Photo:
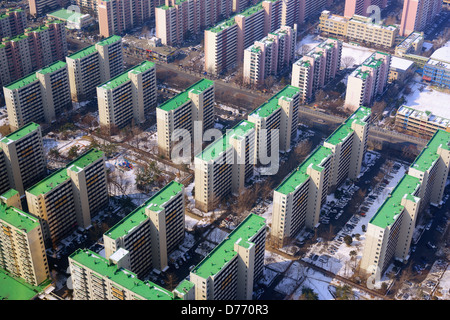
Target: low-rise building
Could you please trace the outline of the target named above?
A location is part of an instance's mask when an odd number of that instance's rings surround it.
[[[446,88],[450,88],[450,47],[443,47],[436,50],[430,57],[430,58],[423,68],[423,74],[422,79],[428,82],[433,85],[435,85]]]
[[[409,107],[405,106],[401,106],[397,111],[395,118],[395,126],[399,129],[406,130],[412,133],[419,134],[424,136],[430,138],[434,135],[437,130],[442,130],[450,132],[450,119],[441,116],[433,113],[429,111],[423,111],[419,110]]]
[[[410,34],[401,41],[395,48],[395,55],[401,57],[406,54],[411,54],[420,55],[422,52],[422,50],[424,42],[424,36],[423,32],[413,32]]]
[[[414,61],[408,60],[410,59],[401,58],[396,56],[392,56],[391,58],[391,62],[389,71],[389,75],[388,82],[390,83],[394,81],[398,81],[401,82],[405,80],[408,75],[410,75],[410,76],[414,74],[415,66]]]

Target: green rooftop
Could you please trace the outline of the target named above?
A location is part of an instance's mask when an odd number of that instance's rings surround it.
[[[101,46],[110,45],[117,42],[122,42],[122,38],[120,36],[116,35],[111,35],[113,36],[108,37],[97,43],[97,44]]]
[[[78,249],[69,256],[74,262],[81,265],[86,268],[88,268],[99,275],[101,277],[107,279],[116,285],[128,290],[145,299],[150,300],[172,300],[176,299],[173,293],[149,281],[145,281],[139,280],[136,274],[123,268],[118,268],[117,265],[110,263],[107,259],[92,251],[87,249]]]
[[[61,168],[49,176],[39,182],[30,188],[26,190],[28,192],[33,195],[37,196],[46,194],[47,193],[60,185],[70,179],[67,173],[67,169],[65,168]]]
[[[313,166],[314,169],[320,171],[324,169],[321,166],[322,162],[328,157],[332,154],[332,150],[323,146],[319,146],[306,158],[300,166],[299,166],[286,178],[283,181],[275,190],[276,191],[286,195],[295,191],[297,187],[304,183],[309,177],[307,170],[308,167]]]
[[[275,111],[280,108],[279,101],[280,98],[288,101],[292,99],[296,95],[300,92],[299,88],[289,85],[288,85],[271,98],[266,102],[256,109],[250,113],[251,116],[255,116],[265,118],[271,115]]]
[[[163,205],[168,201],[174,196],[181,192],[183,185],[175,181],[172,181],[160,190],[143,204],[137,208],[119,222],[104,234],[112,239],[116,239],[124,236],[132,229],[148,219],[148,217],[146,213],[146,209],[156,212],[163,210]]]
[[[349,134],[353,132],[352,125],[355,122],[360,123],[358,124],[364,125],[366,120],[371,114],[371,109],[366,107],[360,107],[343,123],[326,139],[326,142],[331,144],[336,145],[340,143],[346,139],[349,135]]]
[[[12,197],[17,194],[18,194],[20,193],[16,190],[14,189],[10,189],[4,193],[0,196],[0,198],[6,199],[10,199]]]
[[[398,215],[402,212],[404,208],[401,204],[402,199],[406,196],[411,199],[412,196],[417,189],[420,185],[420,181],[418,178],[405,174],[395,188],[387,197],[387,198],[374,216],[370,221],[370,223],[377,226],[381,228],[386,228],[394,223]]]
[[[84,58],[98,51],[97,50],[95,46],[96,45],[92,45],[87,47],[86,47],[68,56],[68,58],[75,60]]]
[[[79,172],[85,168],[99,159],[104,157],[104,153],[101,151],[97,149],[90,149],[89,151],[84,154],[68,164],[66,167],[67,169],[75,172]]]
[[[239,245],[244,246],[247,248],[251,245],[251,238],[256,235],[258,231],[266,226],[266,220],[262,217],[252,213],[234,230],[199,263],[191,272],[192,273],[206,279],[210,276],[216,275],[225,265],[237,255],[237,252],[233,250],[235,243],[239,242]]]
[[[162,105],[158,106],[158,108],[168,112],[174,110],[183,105],[190,100],[188,92],[194,91],[198,94],[204,91],[215,84],[212,80],[202,79],[189,87],[184,91],[163,103]]]
[[[54,17],[55,17],[64,21],[79,22],[82,15],[83,16],[84,14],[74,11],[66,9],[61,9],[47,14],[47,16]]]
[[[0,140],[1,143],[8,144],[16,141],[37,130],[40,126],[37,124],[33,122],[32,122],[4,137]]]
[[[435,133],[412,164],[411,167],[419,171],[424,172],[431,168],[434,163],[440,156],[437,152],[439,147],[449,151],[450,136],[450,132],[438,129]]]
[[[66,67],[67,65],[67,63],[62,61],[58,61],[45,67],[35,72],[42,74],[44,74],[51,73]]]
[[[231,146],[229,142],[229,138],[239,139],[243,137],[247,132],[256,127],[253,123],[246,120],[242,120],[230,130],[227,130],[226,134],[223,135],[205,148],[202,152],[199,153],[196,157],[205,161],[210,161],[216,159],[221,153],[225,151]]]
[[[44,292],[45,288],[51,283],[51,279],[49,279],[38,286],[34,286],[28,283],[24,280],[20,278],[15,277],[5,270],[0,267],[0,300],[31,300],[40,294]]]
[[[1,220],[9,224],[18,229],[22,230],[27,233],[34,229],[40,225],[39,219],[21,210],[14,207],[8,207],[4,204],[0,204],[0,220]]]
[[[16,90],[26,86],[33,83],[38,80],[36,75],[35,72],[32,73],[11,83],[4,87],[5,88],[11,90]]]
[[[149,61],[145,61],[140,64],[133,67],[122,73],[98,86],[99,87],[107,90],[111,90],[118,87],[123,84],[129,81],[130,79],[128,75],[129,72],[132,72],[134,74],[138,74],[146,71],[154,67],[154,63]]]
[[[222,22],[221,22],[214,26],[206,30],[216,33],[217,33],[222,31],[234,25],[236,25],[235,16],[232,17]]]

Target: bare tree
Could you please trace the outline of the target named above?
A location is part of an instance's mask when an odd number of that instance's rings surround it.
[[[343,68],[348,68],[353,67],[354,63],[355,65],[355,61],[354,57],[350,56],[346,56],[342,58],[341,62],[341,66],[345,67]]]

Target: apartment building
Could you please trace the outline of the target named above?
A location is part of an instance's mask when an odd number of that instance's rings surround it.
[[[268,156],[272,154],[272,141],[278,143],[278,150],[281,152],[289,152],[292,144],[297,139],[298,117],[298,110],[300,103],[300,90],[296,87],[288,85],[262,105],[257,108],[248,115],[248,121],[254,124],[255,128],[255,157],[259,162],[262,156]]]
[[[73,285],[73,290],[74,300],[180,300],[187,299],[193,295],[192,291],[192,287],[187,281],[183,281],[173,292],[169,291],[150,281],[143,281],[138,278],[136,274],[127,269],[127,265],[129,262],[129,255],[125,250],[121,250],[118,256],[107,259],[96,253],[87,249],[78,249],[69,256],[69,264]]]
[[[39,16],[43,16],[45,13],[53,11],[61,7],[65,7],[68,5],[68,1],[64,0],[28,0],[30,15],[34,16],[35,17]]]
[[[237,195],[244,190],[246,181],[254,175],[253,170],[256,162],[255,157],[255,125],[247,120],[243,120],[230,130],[205,148],[202,152],[196,155],[194,159],[195,169],[195,206],[200,210],[207,212],[216,207],[219,202],[227,196],[233,194]]]
[[[327,39],[312,49],[292,65],[291,85],[300,88],[300,92],[301,100],[303,103],[311,101],[314,97],[316,91],[323,87],[336,76],[337,72],[340,70],[342,47],[342,41],[332,38]]]
[[[70,163],[34,185],[25,191],[29,212],[39,218],[43,227],[43,234],[47,245],[57,245],[61,240],[72,232],[78,227],[82,228],[86,228],[90,226],[92,218],[108,204],[108,195],[106,181],[106,171],[104,153],[98,150],[92,149],[87,152]]]
[[[26,27],[27,27],[27,23],[26,14],[24,10],[20,9],[8,9],[0,14],[0,39],[7,37],[14,37],[20,34],[23,34]]]
[[[423,74],[422,79],[427,82],[433,85],[439,86],[445,88],[450,88],[450,47],[443,47],[436,50],[430,57],[430,58],[423,68]]]
[[[389,54],[377,51],[375,52],[369,57],[355,70],[348,77],[345,105],[355,110],[360,106],[369,106],[373,103],[376,96],[383,93],[387,85],[389,74],[391,59],[391,55]]]
[[[388,0],[346,0],[345,2],[344,17],[351,18],[354,14],[367,17],[373,14],[373,10],[376,9],[371,10],[373,6],[377,6],[380,10],[385,8],[388,4]]]
[[[264,218],[254,214],[250,214],[245,220],[240,223],[238,227],[234,230],[197,265],[190,273],[190,282],[194,284],[195,300],[252,300],[253,286],[263,274],[265,244],[266,234],[266,223]]]
[[[366,234],[366,238],[361,263],[361,269],[379,279],[387,269],[394,259],[405,263],[409,258],[410,248],[413,232],[420,215],[429,204],[437,206],[441,203],[450,165],[450,133],[438,129],[427,145],[411,165],[407,173],[388,196],[383,204],[369,222]]]
[[[16,130],[21,127],[31,122],[45,123],[49,124],[66,111],[72,108],[72,103],[66,62],[58,61],[37,71],[6,86],[3,89],[8,115],[9,124],[12,130]]]
[[[130,29],[143,24],[147,20],[154,17],[155,5],[161,5],[163,1],[159,0],[154,1],[150,0],[139,0],[135,1],[125,0],[99,0],[96,7],[98,15],[99,25],[99,32],[101,36],[108,37],[115,35],[121,35]]]
[[[422,51],[424,40],[424,36],[423,32],[412,32],[399,43],[395,48],[395,55],[401,57],[406,54],[410,54],[419,55],[423,52]]]
[[[443,0],[404,0],[403,5],[402,16],[399,33],[402,36],[407,36],[411,33],[415,31],[424,31],[428,25],[432,24],[437,14],[441,12],[443,4]]]
[[[33,185],[46,175],[46,167],[41,130],[39,125],[35,123],[29,123],[29,124],[10,134],[4,137],[0,141],[0,165],[1,171],[0,176],[1,194],[12,188],[18,191],[20,195],[24,195],[25,189]]]
[[[146,277],[152,269],[165,270],[168,266],[169,260],[169,256],[184,239],[185,209],[185,199],[184,186],[180,183],[172,181],[105,233],[103,237],[105,246],[105,257],[108,259],[118,254],[118,250],[126,250],[129,257],[129,265],[126,267],[140,277]]]
[[[321,206],[325,203],[327,195],[344,182],[348,178],[353,179],[359,176],[362,161],[367,145],[367,123],[370,118],[370,109],[361,107],[346,120],[323,144],[319,146],[295,169],[281,183],[274,191],[273,200],[273,216],[270,234],[272,243],[276,246],[281,247],[287,244],[301,230],[305,228],[314,230],[318,225]]]
[[[25,212],[18,208],[1,203],[0,208],[0,269],[6,270],[11,275],[22,279],[32,285],[37,286],[47,281],[50,277],[50,273],[42,235],[42,231],[39,219]]]
[[[11,38],[5,37],[0,45],[0,67],[2,71],[0,74],[0,78],[2,86],[28,75],[34,71],[49,65],[59,60],[63,60],[67,54],[67,49],[66,32],[64,22],[55,20],[45,22],[45,24],[35,28],[26,28],[24,33]]]
[[[298,16],[297,20],[300,25],[310,20],[315,18],[318,14],[325,9],[329,8],[333,2],[330,0],[298,0],[297,11],[298,9]]]
[[[118,75],[123,73],[123,54],[121,37],[113,35],[93,45],[87,47],[71,55],[66,57],[67,66],[69,75],[69,83],[73,101],[83,101],[92,98],[96,93],[96,87],[101,84]]]
[[[202,79],[195,83],[179,94],[160,105],[156,108],[157,128],[157,140],[159,152],[164,155],[171,158],[173,149],[180,137],[187,140],[182,142],[188,143],[189,147],[193,142],[195,147],[199,141],[200,149],[203,138],[203,133],[214,126],[214,112],[215,90],[214,82],[207,79]],[[183,155],[178,154],[175,156],[188,157],[190,160],[190,155],[183,154]],[[193,150],[195,154],[201,151],[201,150]],[[189,131],[190,137],[184,136]]]
[[[289,67],[289,69],[294,58],[297,33],[297,28],[295,24],[294,28],[287,26],[283,26],[275,31],[270,33],[265,37],[260,40],[254,42],[254,44],[244,50],[243,77],[245,82],[251,84],[262,84],[266,78],[272,75],[275,76]]]
[[[395,118],[395,125],[398,129],[407,130],[411,133],[416,133],[422,135],[427,138],[431,138],[435,133],[438,130],[450,131],[450,119],[445,118],[437,114],[434,114],[430,111],[423,111],[419,110],[409,107],[403,105],[397,110]]]
[[[93,16],[98,17],[98,13],[97,4],[98,6],[97,0],[71,0],[72,5],[76,5],[81,8],[81,12],[86,12],[90,14],[93,13]]]
[[[22,210],[22,206],[19,192],[14,189],[10,189],[2,194],[1,193],[0,199],[0,203],[6,205],[6,207],[14,207],[18,209]]]
[[[333,35],[345,37],[349,39],[378,46],[389,48],[393,47],[396,43],[395,41],[398,35],[398,28],[393,25],[383,25],[382,22],[378,23],[375,22],[375,18],[355,15],[349,18],[329,13],[331,12],[326,10],[321,13],[319,27],[320,31]]]
[[[140,64],[111,79],[97,87],[97,98],[99,110],[99,119],[100,125],[109,128],[115,127],[122,128],[133,123],[139,125],[149,118],[151,113],[155,111],[156,105],[156,77],[155,64],[149,61],[145,61]]]

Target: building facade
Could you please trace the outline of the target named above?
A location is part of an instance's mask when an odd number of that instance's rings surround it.
[[[415,31],[424,31],[427,25],[432,24],[435,17],[441,12],[443,4],[443,0],[404,0],[403,5],[402,16],[399,33],[402,36],[407,36]]]
[[[27,23],[26,12],[21,9],[7,9],[6,11],[0,14],[0,39],[7,37],[11,38],[24,33],[25,28],[27,27]]]
[[[399,43],[395,48],[395,55],[401,57],[406,54],[410,54],[419,55],[423,52],[422,51],[424,40],[424,36],[423,32],[412,32]]]
[[[97,86],[122,73],[124,68],[123,63],[123,54],[121,37],[117,36],[111,36],[93,45],[87,47],[65,58],[66,59],[69,76],[70,89],[73,101],[83,101],[92,98],[96,93]]]
[[[361,106],[371,106],[376,96],[384,92],[388,82],[391,59],[391,55],[389,54],[377,51],[375,52],[368,58],[355,70],[348,76],[347,88],[345,100],[345,105],[351,109],[355,110]]]
[[[97,87],[97,98],[99,110],[99,119],[100,125],[109,128],[113,127],[122,128],[133,123],[139,125],[149,118],[151,113],[155,111],[156,105],[156,77],[155,64],[149,61],[145,61],[140,64],[111,79]]]
[[[450,119],[445,118],[429,111],[423,111],[412,108],[406,106],[402,106],[396,111],[395,122],[395,126],[399,129],[406,130],[412,133],[417,133],[426,137],[426,138],[430,138],[434,135],[437,130],[450,131]]]
[[[385,8],[388,4],[388,0],[346,0],[345,3],[344,15],[346,18],[350,18],[354,15],[368,16],[372,14],[371,6],[377,6],[380,10]]]
[[[105,233],[103,237],[105,246],[105,257],[108,259],[118,254],[118,250],[122,249],[127,251],[129,256],[129,264],[127,268],[141,277],[147,276],[153,269],[164,270],[168,267],[169,260],[169,256],[184,239],[185,209],[185,199],[184,186],[178,182],[172,181]]]
[[[423,68],[423,74],[422,79],[427,82],[433,85],[439,86],[445,88],[450,88],[450,47],[443,47],[436,50],[430,57],[430,58]]]

